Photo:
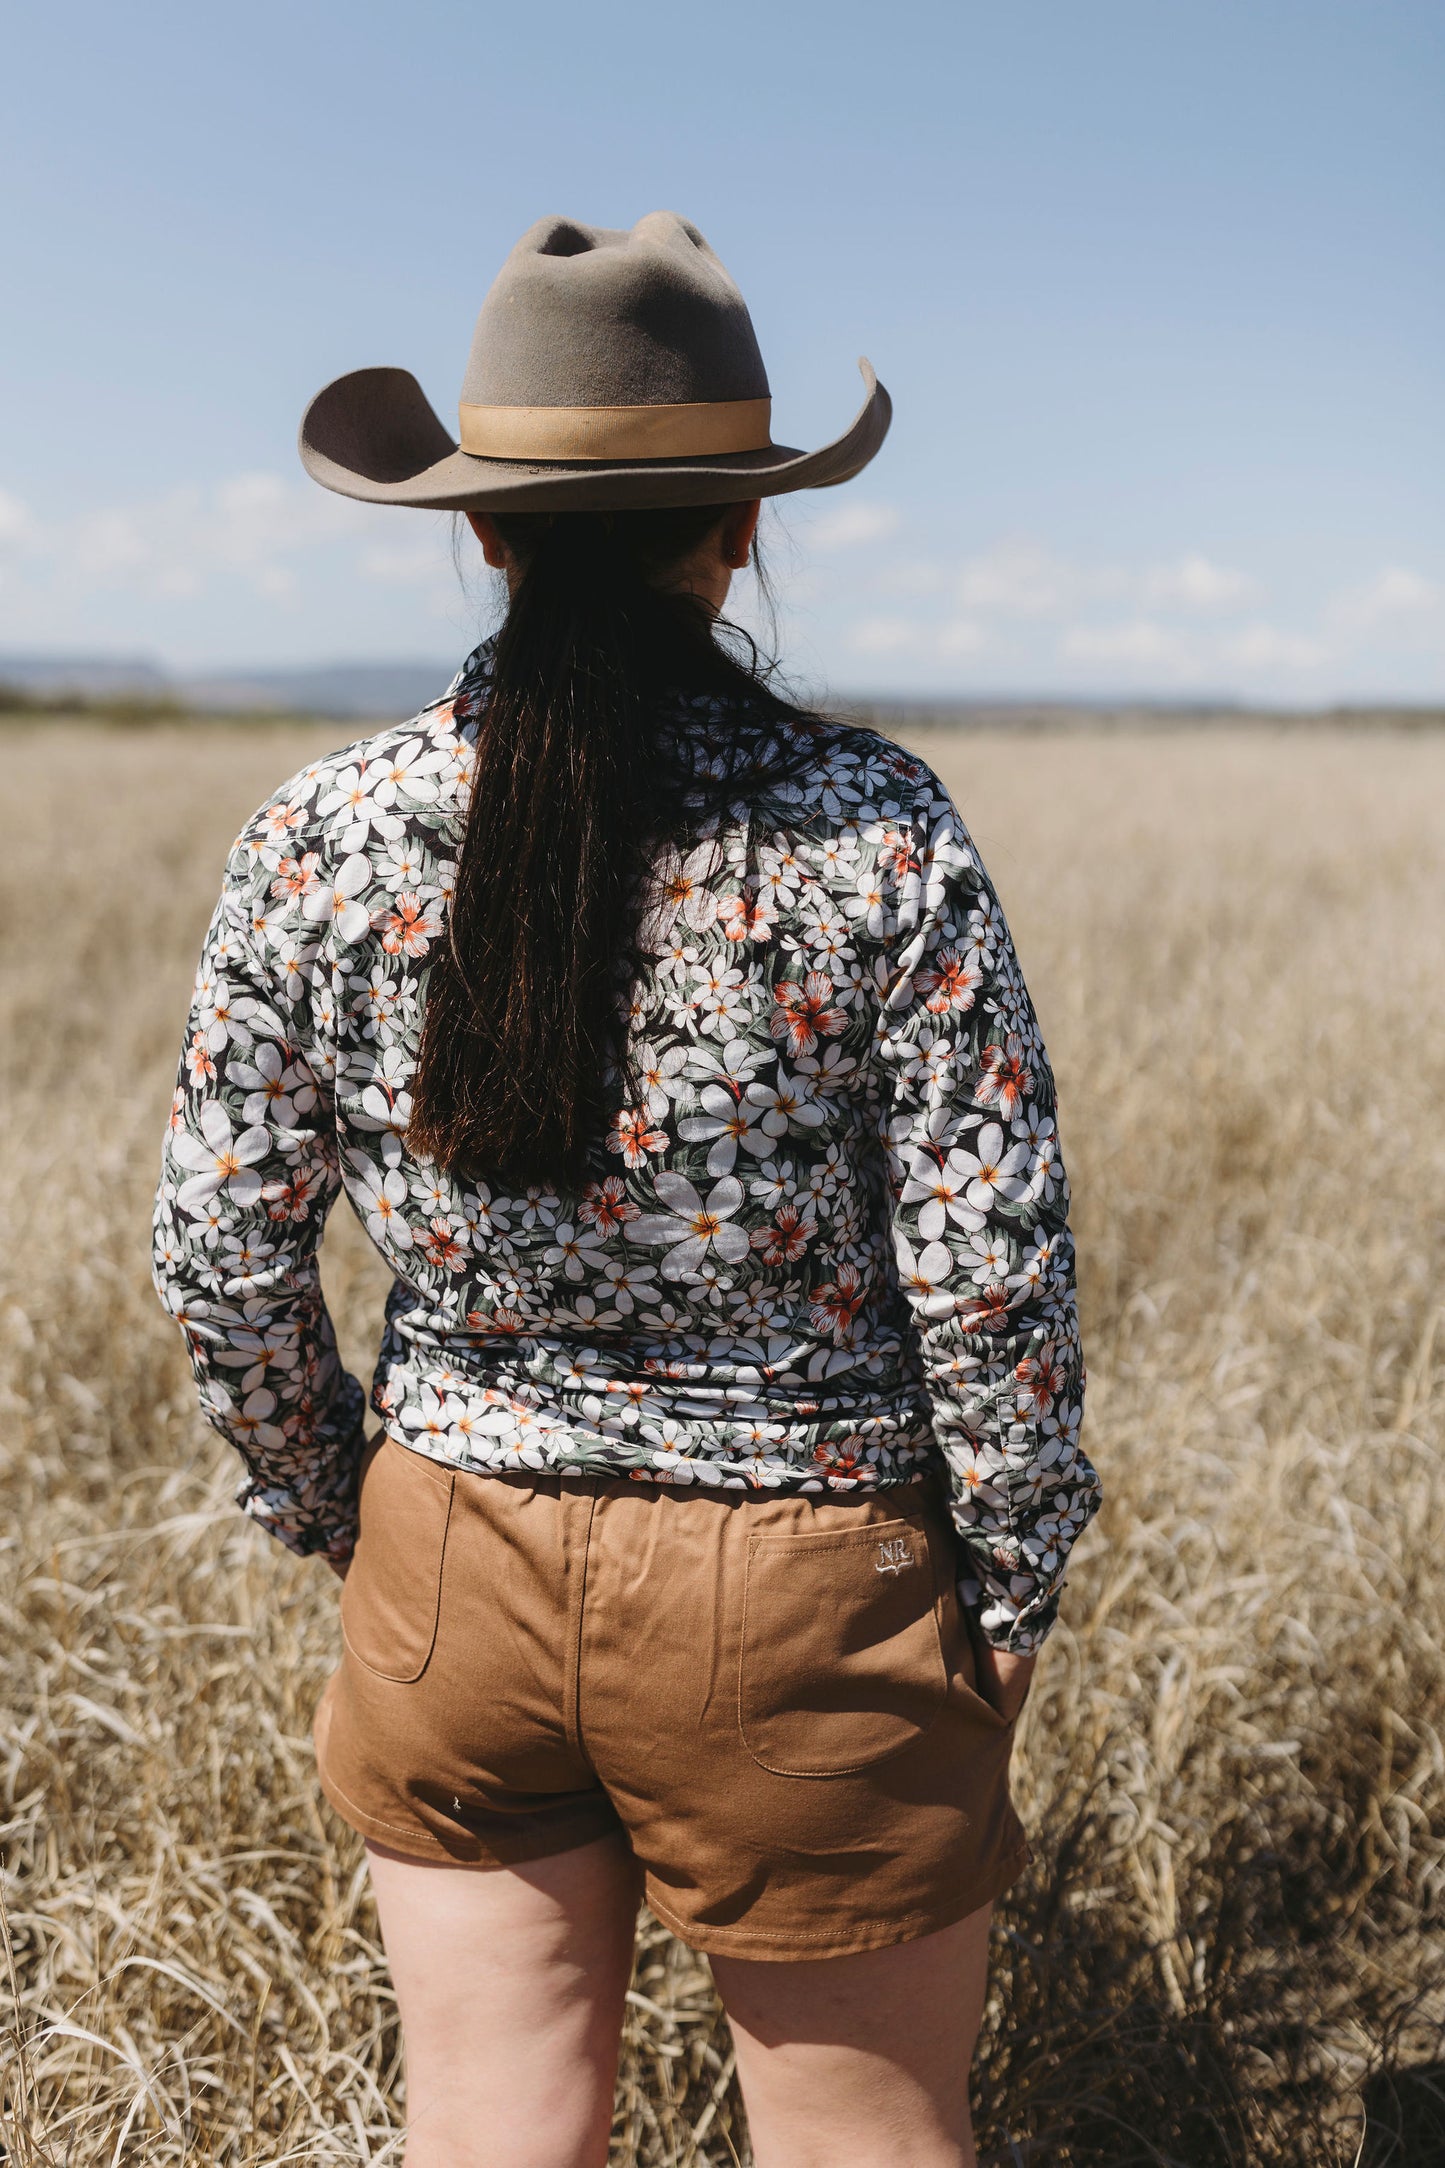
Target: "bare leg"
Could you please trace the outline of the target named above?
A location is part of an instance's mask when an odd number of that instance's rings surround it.
[[[977,2168],[968,2097],[969,2071],[986,1993],[988,1938],[992,1906],[922,1940],[847,1958],[770,1963],[715,1957],[711,1966],[732,2027],[756,2168]]]
[[[624,2003],[631,1965],[639,1887],[637,1865],[621,1839],[610,1837],[515,1869],[475,1870],[411,1861],[368,1845],[369,1865],[404,2032],[408,2105],[407,2168],[605,2168]]]

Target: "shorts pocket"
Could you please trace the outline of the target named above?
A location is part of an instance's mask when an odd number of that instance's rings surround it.
[[[411,1683],[420,1678],[430,1659],[437,1631],[443,1562],[455,1481],[454,1473],[386,1437],[373,1450],[362,1473],[359,1539],[341,1591],[341,1617],[346,1647],[359,1663],[377,1676],[393,1683]]]
[[[788,1776],[839,1776],[889,1759],[921,1737],[944,1707],[949,1687],[940,1631],[936,1577],[926,1521],[910,1518],[815,1534],[753,1535],[748,1544],[739,1671],[739,1730],[750,1755],[766,1770]]]

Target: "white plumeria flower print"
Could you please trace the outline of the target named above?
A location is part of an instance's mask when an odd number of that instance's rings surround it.
[[[658,1284],[652,1265],[629,1259],[608,1257],[602,1262],[599,1273],[599,1285],[607,1290],[619,1316],[630,1316],[639,1303],[653,1301],[658,1293]]]
[[[707,1085],[698,1094],[702,1112],[678,1122],[678,1137],[687,1142],[710,1142],[705,1171],[715,1177],[732,1173],[740,1146],[756,1156],[765,1156],[772,1148],[772,1133],[765,1128],[763,1107],[751,1102],[751,1092],[740,1098],[722,1085]]]
[[[986,1213],[999,1202],[1016,1203],[1027,1195],[1028,1146],[1021,1142],[1007,1142],[1002,1127],[997,1123],[986,1123],[978,1132],[975,1154],[959,1149],[949,1155],[968,1176],[967,1201],[975,1210]]]
[[[257,1047],[252,1063],[234,1063],[231,1073],[248,1094],[242,1104],[242,1114],[248,1125],[259,1125],[269,1120],[285,1128],[294,1127],[298,1114],[305,1114],[315,1106],[317,1096],[314,1081],[302,1064],[288,1063],[283,1050],[272,1043]]]
[[[925,1149],[914,1154],[902,1193],[903,1204],[919,1204],[918,1232],[929,1241],[938,1241],[951,1225],[970,1233],[984,1228],[987,1214],[968,1197],[970,1182],[976,1171],[976,1161],[955,1148],[940,1159]]]
[[[363,769],[353,766],[344,769],[337,778],[336,787],[321,800],[317,810],[337,816],[340,848],[346,853],[364,852],[370,843],[391,841],[405,834],[405,823],[382,804],[373,791],[373,778]]]
[[[665,1119],[679,1088],[678,1079],[687,1065],[688,1051],[686,1047],[674,1046],[660,1049],[644,1044],[635,1055],[634,1073],[641,1088],[642,1102],[653,1119]]]
[[[764,1134],[771,1141],[791,1131],[822,1128],[827,1117],[814,1098],[811,1080],[800,1074],[789,1076],[779,1062],[773,1083],[754,1082],[747,1087],[747,1101],[755,1108]]]
[[[660,1264],[664,1278],[680,1279],[697,1270],[710,1250],[725,1262],[737,1262],[749,1253],[748,1231],[730,1224],[745,1200],[742,1185],[730,1174],[714,1184],[705,1201],[691,1182],[681,1175],[663,1172],[654,1178],[654,1192],[671,1210],[666,1214],[645,1214],[625,1229],[629,1240],[645,1245],[670,1245]]]
[[[198,1117],[199,1137],[172,1131],[169,1153],[179,1166],[193,1170],[190,1179],[179,1187],[177,1200],[183,1212],[198,1212],[218,1198],[241,1211],[260,1200],[264,1176],[257,1170],[266,1155],[270,1141],[266,1128],[252,1125],[235,1134],[226,1107],[213,1099],[202,1104]]]
[[[358,943],[370,928],[370,914],[366,906],[357,900],[372,878],[370,861],[363,853],[354,853],[343,860],[330,887],[319,886],[303,899],[302,916],[310,923],[332,921],[341,941],[350,944]]]
[[[353,1193],[370,1235],[381,1246],[397,1249],[410,1249],[414,1237],[402,1209],[409,1199],[406,1178],[397,1168],[365,1165],[357,1180]]]
[[[403,742],[394,752],[376,758],[367,765],[366,777],[368,788],[380,806],[390,809],[403,797],[413,801],[430,802],[436,795],[438,779],[448,764],[444,751],[425,747],[420,737]]]
[[[411,1114],[411,1100],[409,1092],[390,1093],[382,1083],[370,1083],[363,1090],[353,1115],[356,1126],[367,1131],[378,1132],[399,1142],[404,1139]]]
[[[934,1240],[917,1247],[903,1235],[894,1237],[900,1282],[905,1292],[928,1315],[943,1315],[955,1309],[954,1298],[942,1290],[954,1269],[953,1253],[944,1243]]]
[[[970,1236],[962,1261],[977,1281],[1010,1280],[1011,1248],[1002,1230],[984,1227]]]
[[[543,1253],[543,1264],[560,1268],[568,1279],[577,1282],[598,1271],[604,1260],[603,1245],[597,1235],[584,1226],[563,1221],[553,1231],[553,1241]]]

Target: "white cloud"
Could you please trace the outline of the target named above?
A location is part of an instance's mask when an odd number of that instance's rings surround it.
[[[72,526],[69,537],[70,552],[79,568],[92,579],[103,580],[145,568],[154,557],[145,535],[143,524],[135,515],[120,509],[85,514]],[[37,536],[39,550],[44,550],[51,537]]]
[[[1227,610],[1253,599],[1258,592],[1257,583],[1244,574],[1216,564],[1201,554],[1193,553],[1173,562],[1148,569],[1140,582],[1143,598],[1154,607],[1174,607],[1194,611]]]
[[[884,562],[871,575],[878,589],[894,594],[904,595],[915,601],[930,596],[951,594],[956,580],[956,568],[934,559],[911,558]]]
[[[900,617],[874,616],[864,619],[852,628],[849,643],[858,653],[875,655],[893,653],[919,644],[927,639],[927,633],[914,622]]]
[[[1172,674],[1187,673],[1196,667],[1196,657],[1188,641],[1176,631],[1145,618],[1132,621],[1099,625],[1076,625],[1065,632],[1061,643],[1064,656],[1085,661],[1161,668]]]
[[[1335,612],[1342,622],[1364,631],[1404,619],[1419,619],[1445,615],[1445,587],[1402,565],[1386,566],[1369,581],[1338,598]]]
[[[0,538],[20,575],[52,597],[110,589],[171,603],[238,582],[270,603],[290,604],[302,598],[307,570],[322,556],[340,554],[352,576],[390,585],[456,584],[447,535],[438,534],[438,522],[411,515],[411,528],[390,534],[374,509],[270,472],[250,472],[226,478],[208,487],[188,486],[140,503],[99,508],[42,523],[12,496],[0,495]]]
[[[1026,537],[1005,537],[950,569],[936,561],[915,561],[887,568],[886,585],[919,601],[933,592],[948,592],[969,619],[1065,620],[1105,605],[1133,605],[1143,613],[1225,613],[1259,597],[1258,583],[1244,573],[1217,563],[1198,551],[1174,560],[1142,567],[1104,561],[1089,563],[1067,558]]]
[[[1307,671],[1318,668],[1330,659],[1329,650],[1315,640],[1285,631],[1265,623],[1256,623],[1223,640],[1218,651],[1229,664],[1268,670]]]
[[[913,677],[956,678],[962,665],[978,684],[1156,689],[1218,689],[1269,698],[1363,684],[1428,687],[1445,665],[1445,585],[1396,563],[1341,595],[1304,600],[1291,614],[1260,614],[1266,588],[1252,573],[1199,550],[1134,562],[1066,555],[1031,537],[1014,534],[962,558],[885,556],[866,568],[867,587],[849,597],[860,608],[840,610],[839,640],[856,654],[895,658]],[[888,614],[872,615],[866,603],[887,598]]]
[[[986,614],[1034,618],[1052,615],[1067,607],[1079,589],[1077,570],[1033,543],[1024,540],[1006,540],[964,561],[953,588],[958,602],[964,610]]]
[[[808,526],[807,537],[815,547],[826,550],[851,548],[881,539],[896,531],[900,523],[898,508],[885,504],[862,501],[841,503],[825,511]]]
[[[454,582],[455,567],[449,535],[438,536],[436,527],[430,523],[401,521],[393,535],[360,551],[356,566],[364,578],[386,585],[405,587],[427,586],[436,581],[440,564],[448,580]]]
[[[975,620],[959,619],[945,626],[937,636],[937,649],[944,656],[957,657],[975,654],[989,644],[989,635],[986,628]]]
[[[0,489],[0,548],[17,546],[22,543],[33,525],[33,519],[28,507],[19,498],[8,492]]]

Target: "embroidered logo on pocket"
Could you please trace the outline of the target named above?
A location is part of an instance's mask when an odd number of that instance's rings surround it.
[[[914,1563],[914,1554],[906,1538],[899,1537],[880,1541],[877,1546],[879,1555],[875,1565],[875,1572],[895,1574]]]

